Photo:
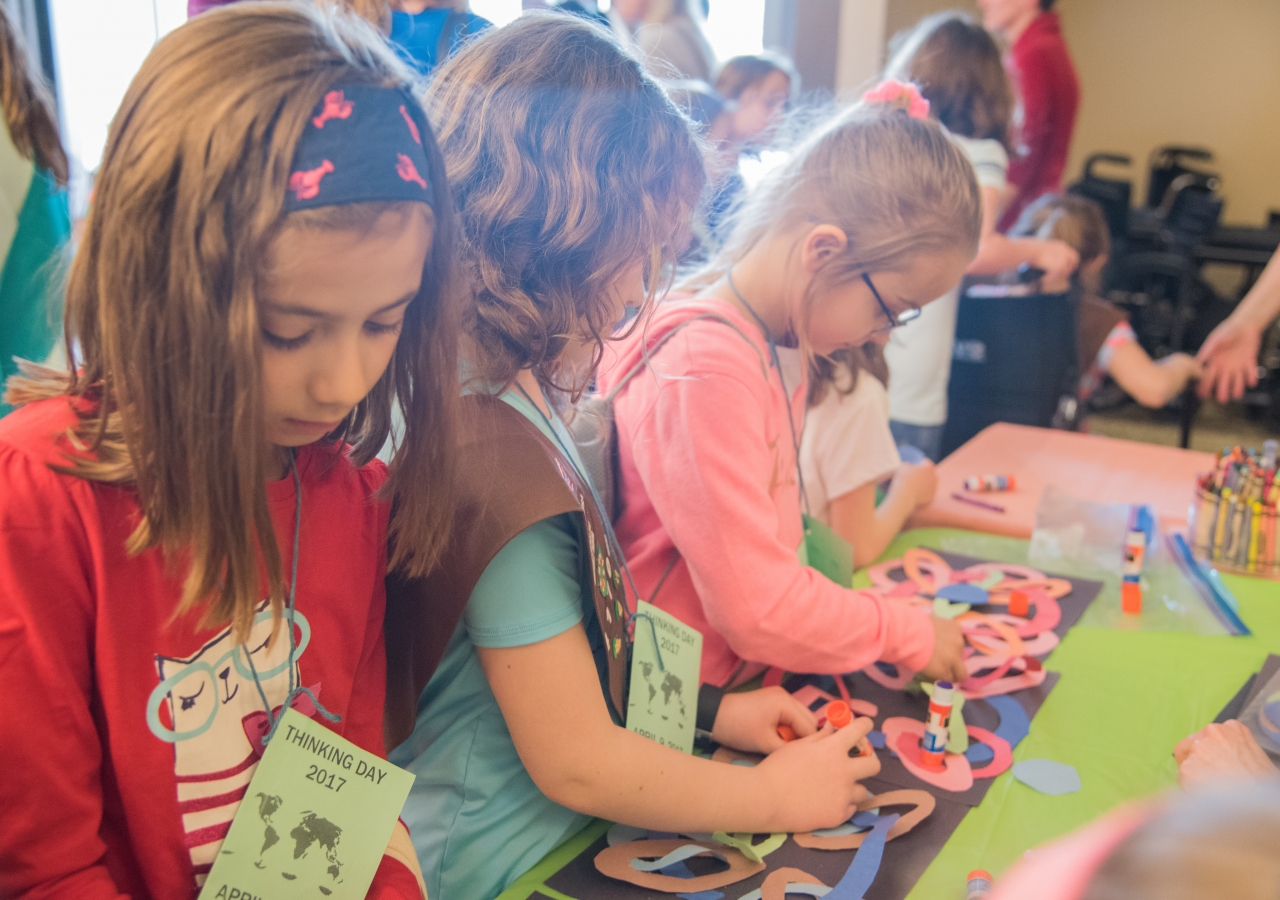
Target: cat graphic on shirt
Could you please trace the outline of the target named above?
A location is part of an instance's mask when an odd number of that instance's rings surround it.
[[[274,641],[270,640],[275,623],[265,601],[256,615],[247,642],[236,645],[228,627],[187,658],[155,656],[159,681],[152,693],[147,708],[148,725],[155,736],[174,745],[179,809],[197,884],[202,886],[254,773],[269,726],[262,695],[278,717],[291,683],[299,685],[298,661],[310,641],[311,630],[304,614],[293,611],[296,648],[290,665],[290,642],[283,622]],[[308,716],[316,714],[314,704],[304,695],[295,699],[294,708]],[[318,695],[320,685],[310,685],[311,690]]]

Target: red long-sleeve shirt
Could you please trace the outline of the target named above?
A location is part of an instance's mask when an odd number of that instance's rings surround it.
[[[0,897],[94,900],[194,898],[256,768],[266,718],[261,699],[226,628],[201,629],[198,612],[171,621],[181,583],[156,549],[130,558],[124,542],[140,517],[134,491],[53,472],[49,463],[66,463],[64,431],[76,420],[66,399],[30,404],[0,421],[0,762]],[[358,470],[335,450],[312,445],[299,453],[303,508],[296,600],[297,676],[341,722],[323,724],[370,752],[381,755],[385,663],[382,634],[387,509],[372,496],[386,475],[379,463]],[[266,646],[271,624],[269,611],[255,625],[248,645],[270,704],[277,708],[288,693],[287,640]],[[273,521],[287,573],[292,553],[295,493],[291,477],[268,485]],[[420,897],[415,878],[404,865],[385,856],[369,896],[397,900]],[[313,705],[295,702],[295,709],[314,715]]]
[[[1059,16],[1053,12],[1046,12],[1034,19],[1010,49],[1006,62],[1010,75],[1020,94],[1023,112],[1019,141],[1026,152],[1011,160],[1007,180],[1018,189],[1000,221],[999,228],[1002,232],[1012,226],[1026,206],[1043,194],[1059,191],[1079,104],[1079,86],[1077,76],[1061,33]]]

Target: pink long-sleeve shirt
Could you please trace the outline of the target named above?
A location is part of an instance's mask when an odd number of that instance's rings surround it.
[[[718,685],[738,684],[770,665],[797,672],[845,674],[884,659],[919,671],[929,662],[935,640],[929,616],[869,593],[839,586],[799,561],[797,551],[803,536],[796,458],[787,409],[790,403],[797,430],[803,423],[806,383],[788,384],[789,398],[759,327],[725,300],[702,298],[662,304],[646,327],[608,347],[598,384],[607,393],[674,326],[701,313],[714,313],[737,327],[712,320],[692,321],[651,356],[651,367],[641,371],[619,393],[614,406],[619,438],[622,513],[616,528],[640,594],[704,634],[701,680]],[[652,592],[671,567],[655,598]]]

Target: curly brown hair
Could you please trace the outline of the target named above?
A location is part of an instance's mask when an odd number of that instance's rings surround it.
[[[614,323],[602,293],[619,275],[642,260],[650,301],[668,280],[670,268],[687,237],[691,215],[706,180],[702,157],[689,125],[656,82],[600,28],[558,13],[530,14],[477,38],[437,71],[426,97],[435,121],[460,222],[461,265],[472,286],[467,326],[473,340],[477,376],[497,390],[509,386],[521,370],[531,368],[542,384],[576,395],[586,384],[557,384],[557,364],[570,338],[594,341],[596,365]]]

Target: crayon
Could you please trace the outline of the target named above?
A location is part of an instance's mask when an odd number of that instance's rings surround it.
[[[953,492],[951,496],[955,500],[985,509],[1000,513],[1006,512],[1005,507],[967,496],[958,492]]]
[[[1195,524],[1195,548],[1198,553],[1207,555],[1211,548],[1214,519],[1217,509],[1217,497],[1206,488],[1202,487],[1198,492],[1198,503],[1196,507]]]
[[[1261,538],[1262,505],[1256,500],[1252,505],[1251,531],[1249,544],[1247,565],[1250,572],[1256,571]]]
[[[921,756],[923,764],[927,767],[938,769],[944,766],[946,748],[949,738],[949,720],[953,705],[954,687],[949,681],[937,681],[929,703],[925,732],[921,744]]]

